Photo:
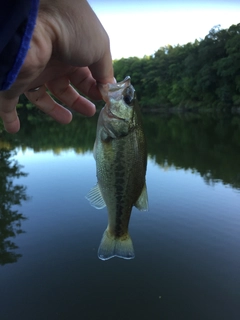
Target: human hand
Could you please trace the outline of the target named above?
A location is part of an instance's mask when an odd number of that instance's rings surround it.
[[[17,132],[20,128],[20,124],[16,109],[19,97],[24,92],[28,99],[44,112],[56,120],[61,123],[69,123],[72,118],[71,112],[53,100],[46,91],[46,88],[58,99],[72,109],[87,116],[92,116],[95,112],[95,105],[78,93],[71,85],[90,98],[97,100],[101,99],[101,95],[97,87],[98,83],[113,83],[113,70],[108,36],[95,14],[85,0],[57,0],[53,1],[43,0],[40,3],[39,13],[28,53],[16,81],[9,90],[0,92],[0,117],[2,118],[6,131],[13,133]],[[33,91],[30,90],[39,87],[39,90]]]

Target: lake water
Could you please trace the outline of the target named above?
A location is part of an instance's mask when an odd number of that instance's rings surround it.
[[[74,319],[95,320],[101,319],[128,320],[201,320],[240,320],[240,118],[217,114],[209,116],[187,115],[173,116],[143,115],[149,151],[147,175],[147,183],[149,199],[149,212],[143,212],[133,209],[129,228],[135,250],[136,258],[130,261],[116,258],[105,261],[98,260],[97,252],[100,241],[107,224],[107,210],[95,210],[84,197],[96,182],[95,165],[92,150],[95,135],[97,116],[87,119],[76,116],[71,124],[62,126],[44,117],[22,113],[22,130],[16,135],[0,133],[0,283],[0,320]]]

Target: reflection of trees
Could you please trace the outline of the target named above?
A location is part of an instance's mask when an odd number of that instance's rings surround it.
[[[16,160],[10,159],[12,155],[12,152],[6,149],[0,149],[0,265],[16,262],[21,255],[14,252],[14,250],[18,248],[15,244],[11,239],[17,235],[24,232],[21,228],[21,222],[26,219],[24,216],[15,209],[14,210],[12,206],[21,205],[21,202],[27,200],[26,187],[20,185],[14,184],[14,179],[22,177],[28,174],[21,172],[21,167]]]
[[[208,115],[200,115],[192,113],[186,113],[178,115],[158,115],[144,114],[143,118],[145,130],[148,142],[148,147],[149,155],[154,158],[157,163],[164,167],[174,166],[178,168],[189,169],[198,172],[203,178],[206,183],[212,184],[219,180],[236,188],[240,188],[240,172],[239,168],[240,158],[240,116],[233,117],[227,114],[219,113]],[[36,152],[40,151],[51,150],[57,154],[65,150],[75,150],[76,153],[83,153],[92,150],[95,138],[98,114],[91,118],[84,118],[75,114],[71,123],[67,126],[61,125],[46,116],[39,116],[32,111],[24,110],[19,110],[21,121],[21,129],[19,133],[15,135],[10,135],[2,132],[1,136],[0,147],[8,148],[13,147],[31,148]]]
[[[240,188],[240,172],[239,168],[240,158],[240,118],[224,115],[224,114],[204,116],[186,114],[179,116],[144,116],[144,123],[147,136],[149,153],[160,166],[174,166],[178,168],[189,169],[200,173],[204,180],[208,184],[213,184],[218,181],[222,181],[224,184],[228,184],[235,188]]]
[[[78,153],[83,153],[92,150],[95,138],[98,114],[91,118],[87,118],[74,114],[72,122],[67,125],[60,124],[53,120],[48,116],[41,114],[35,110],[28,110],[25,108],[20,108],[18,111],[21,122],[21,129],[16,135],[10,135],[5,132],[2,133],[2,138],[10,143],[12,147],[17,147],[21,146],[23,149],[28,148],[32,148],[35,152],[50,150],[57,154],[65,150],[74,149]]]

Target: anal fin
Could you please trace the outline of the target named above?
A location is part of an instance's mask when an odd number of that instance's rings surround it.
[[[136,208],[137,208],[141,211],[148,211],[148,197],[146,183],[145,183],[141,193],[136,203],[134,204]]]

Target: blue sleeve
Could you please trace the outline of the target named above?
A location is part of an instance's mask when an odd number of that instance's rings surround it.
[[[28,50],[35,25],[38,11],[39,0],[0,0],[0,72],[0,90],[5,90],[9,89],[17,77],[26,56]]]

